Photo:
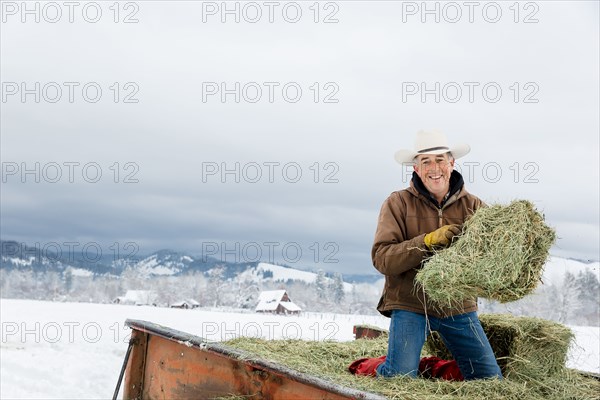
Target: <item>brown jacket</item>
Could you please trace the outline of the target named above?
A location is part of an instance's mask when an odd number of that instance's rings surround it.
[[[446,224],[463,224],[466,218],[484,204],[479,198],[468,193],[464,187],[462,177],[454,170],[451,182],[455,183],[452,193],[440,207],[425,195],[426,191],[415,173],[409,188],[392,193],[383,204],[380,213],[374,243],[371,254],[374,266],[385,276],[385,285],[377,309],[384,315],[389,317],[391,310],[398,309],[422,313],[438,317],[450,316],[478,310],[476,299],[464,301],[462,307],[446,308],[430,302],[424,294],[422,288],[415,288],[414,276],[422,266],[423,259],[431,255],[424,243],[424,235]],[[421,185],[421,190],[417,190],[413,181]]]

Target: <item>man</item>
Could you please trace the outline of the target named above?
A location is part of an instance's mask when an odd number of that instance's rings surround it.
[[[495,377],[502,378],[501,372],[487,338],[478,320],[476,299],[466,301],[459,307],[446,307],[430,302],[421,288],[415,286],[414,278],[426,257],[431,256],[433,250],[449,246],[454,236],[460,233],[465,219],[484,204],[480,199],[466,191],[462,177],[454,168],[454,160],[467,154],[471,150],[467,144],[449,148],[445,135],[437,131],[418,131],[414,150],[401,150],[395,153],[395,160],[401,164],[412,163],[414,170],[409,188],[392,193],[383,204],[380,213],[372,253],[373,264],[385,277],[385,286],[377,308],[382,314],[391,318],[387,360],[377,368],[377,374],[386,377],[397,375],[416,376],[422,348],[429,332],[438,331],[452,354],[466,380]]]

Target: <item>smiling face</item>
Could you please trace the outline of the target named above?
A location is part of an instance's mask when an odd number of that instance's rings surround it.
[[[418,155],[415,160],[414,169],[415,171],[422,181],[425,187],[438,201],[440,203],[449,190],[449,183],[454,164],[454,159],[446,153],[437,155],[425,154]]]

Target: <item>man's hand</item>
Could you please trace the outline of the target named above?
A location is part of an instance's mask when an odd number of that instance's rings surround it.
[[[435,247],[444,247],[448,246],[451,242],[453,237],[461,233],[461,229],[459,225],[446,225],[441,227],[436,230],[425,235],[424,240],[425,243],[428,248],[431,249]]]

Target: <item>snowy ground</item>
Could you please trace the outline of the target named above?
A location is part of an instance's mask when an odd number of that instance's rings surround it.
[[[163,308],[77,303],[58,303],[43,301],[0,299],[0,314],[2,329],[0,360],[0,399],[107,399],[112,397],[127,346],[129,329],[123,325],[126,318],[147,320],[201,336],[207,339],[220,341],[243,335],[270,339],[297,338],[312,340],[334,339],[343,341],[352,339],[352,326],[358,323],[366,323],[387,328],[388,320],[382,317],[311,313],[298,317],[273,316],[219,311],[197,310],[184,310]],[[576,343],[569,356],[569,367],[600,373],[600,329],[596,327],[572,327],[576,335]]]

